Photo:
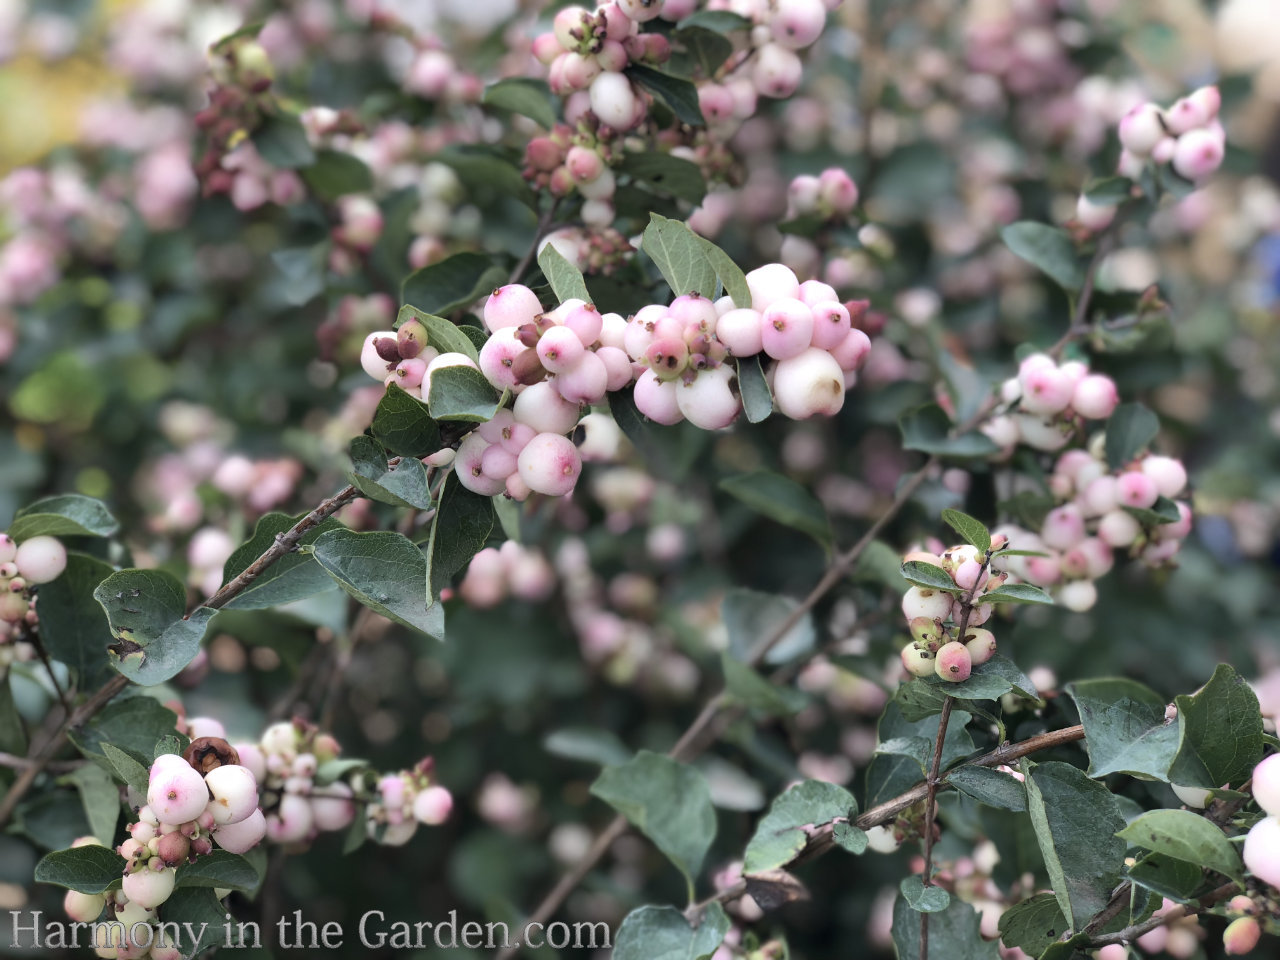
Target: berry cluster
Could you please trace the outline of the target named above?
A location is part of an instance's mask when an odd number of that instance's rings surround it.
[[[0,533],[0,666],[14,658],[27,659],[25,645],[9,641],[20,641],[27,631],[38,624],[32,587],[54,580],[64,571],[67,561],[66,549],[60,541],[50,536],[37,536],[24,540],[20,545],[5,533]]]
[[[367,831],[369,837],[386,846],[399,846],[408,842],[416,832],[419,824],[434,826],[446,822],[452,810],[453,798],[448,789],[434,782],[434,761],[429,756],[411,769],[380,777],[376,783],[377,796],[367,806]],[[356,787],[363,787],[363,777],[356,777]]]
[[[1019,442],[1039,450],[1055,451],[1065,446],[1086,420],[1106,420],[1120,402],[1115,382],[1105,375],[1090,373],[1086,365],[1078,361],[1059,363],[1046,354],[1036,353],[1025,358],[1020,365],[1017,376],[1004,382],[1000,392],[1004,412],[987,420],[980,429],[1008,455]]]
[[[952,683],[968,679],[974,666],[987,662],[996,652],[996,641],[992,632],[980,626],[989,619],[994,608],[992,604],[979,602],[983,594],[995,591],[1009,579],[1007,574],[990,572],[992,553],[982,553],[975,547],[967,544],[950,547],[940,555],[922,550],[911,551],[902,562],[921,562],[944,571],[955,583],[954,590],[934,589],[918,586],[910,587],[902,599],[901,609],[907,619],[912,639],[901,651],[902,666],[915,677],[935,675]],[[992,536],[992,552],[998,551],[1007,546],[1005,537]]]
[[[1069,450],[1058,458],[1047,485],[1060,504],[1046,514],[1038,534],[1012,525],[998,528],[1015,550],[1036,552],[1036,556],[1007,556],[998,564],[1018,579],[1052,591],[1058,603],[1073,611],[1089,610],[1097,600],[1094,581],[1112,569],[1115,550],[1127,550],[1153,567],[1170,561],[1191,529],[1192,511],[1187,501],[1172,501],[1186,490],[1187,471],[1179,459],[1147,453],[1116,471],[1110,471],[1102,457],[1101,436],[1087,449]],[[1164,500],[1170,512],[1176,507],[1177,519],[1171,521],[1153,511]]]
[[[848,217],[856,207],[859,197],[858,187],[846,171],[838,167],[824,169],[820,175],[802,174],[793,178],[787,189],[787,219],[805,216],[817,216],[825,220],[842,219]]]
[[[616,186],[616,179],[610,164],[616,161],[612,131],[607,127],[592,127],[589,117],[583,119],[576,129],[564,124],[557,124],[549,134],[532,138],[526,148],[523,175],[537,187],[545,188],[555,197],[564,197],[576,190],[584,200],[580,216],[587,226],[606,227],[613,223],[615,213],[612,201]]]
[[[555,572],[540,550],[525,547],[509,539],[498,548],[487,547],[479,551],[472,559],[458,588],[458,594],[469,606],[480,608],[495,607],[510,597],[529,602],[540,602],[547,599],[554,591],[556,583]]]
[[[1118,173],[1138,180],[1148,160],[1160,165],[1170,163],[1178,175],[1193,182],[1200,182],[1219,168],[1225,156],[1225,133],[1218,119],[1221,97],[1218,87],[1206,86],[1177,101],[1170,107],[1162,109],[1154,103],[1148,102],[1135,107],[1120,121],[1118,132],[1123,149],[1118,164]]]

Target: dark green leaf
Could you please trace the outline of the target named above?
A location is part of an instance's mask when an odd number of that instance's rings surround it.
[[[444,640],[444,613],[441,604],[432,603],[427,591],[427,562],[419,548],[401,534],[389,531],[358,532],[339,528],[323,534],[313,545],[315,559],[347,593],[375,612],[437,639]]]
[[[12,674],[7,672],[0,680],[0,750],[19,756],[25,755],[27,747],[27,736],[21,716],[18,712],[12,691]]]
[[[292,114],[279,113],[265,118],[252,136],[253,143],[261,157],[275,167],[290,169],[306,167],[316,161],[316,155],[308,140],[306,132],[300,120]]]
[[[807,706],[808,699],[803,693],[793,688],[777,686],[757,673],[754,669],[734,657],[727,651],[721,654],[721,659],[727,690],[736,701],[749,708],[761,711],[771,716],[790,716]]]
[[[661,193],[668,194],[696,206],[701,204],[706,194],[706,184],[700,167],[692,161],[666,153],[655,151],[627,153],[616,171],[652,187]]]
[[[176,889],[159,909],[160,920],[164,924],[177,923],[179,932],[178,945],[185,958],[191,958],[211,947],[226,946],[226,910],[210,888],[193,886]]]
[[[1069,927],[1056,897],[1051,893],[1040,893],[1016,904],[1002,914],[999,921],[1000,939],[1007,948],[1019,948],[1031,956],[1038,956],[1051,946]]]
[[[869,808],[895,797],[921,781],[921,760],[917,756],[880,754],[874,757],[868,769],[866,781],[866,807]],[[906,721],[899,705],[891,701],[886,707],[879,722],[878,741],[884,743],[898,739],[921,738],[933,743],[938,729],[938,720],[930,716],[916,721]],[[952,714],[943,745],[942,768],[946,768],[956,761],[973,753],[975,749],[972,738],[966,728],[972,716],[963,710],[955,709]]]
[[[595,727],[562,728],[548,734],[543,743],[544,748],[553,755],[603,766],[617,766],[625,764],[629,761],[631,753],[617,736],[609,731]]]
[[[634,63],[623,72],[635,83],[669,107],[681,122],[696,127],[706,126],[700,108],[696,88],[687,80],[672,76],[643,65]]]
[[[424,313],[442,317],[455,311],[469,306],[506,281],[506,270],[488,256],[472,252],[462,252],[414,271],[403,281],[401,299]],[[428,338],[431,345],[437,346],[433,339]]]
[[[637,410],[631,390],[619,390],[608,393],[609,409],[614,419],[627,437],[636,447],[644,461],[655,474],[664,479],[679,483],[685,478],[712,436],[711,432],[699,429],[688,422],[671,426],[664,426],[651,423]]]
[[[125,859],[113,850],[104,846],[89,845],[50,852],[36,864],[34,878],[36,882],[52,884],[87,894],[99,894],[118,884],[125,869]]]
[[[942,591],[957,595],[962,592],[953,579],[943,568],[923,561],[907,561],[900,565],[901,574],[904,579],[914,585],[925,589]]]
[[[1114,835],[1126,825],[1113,795],[1103,784],[1088,778],[1084,772],[1068,764],[1056,761],[1041,764],[1030,771],[1025,780],[1029,810],[1053,889],[1064,916],[1069,916],[1075,929],[1082,929],[1094,915],[1106,906],[1112,890],[1121,877],[1126,849],[1125,843]]]
[[[140,695],[114,701],[97,714],[85,727],[70,732],[71,741],[88,757],[105,757],[104,745],[109,744],[133,757],[138,762],[149,766],[154,745],[158,739],[175,731],[177,716],[150,696]]]
[[[427,399],[429,412],[438,421],[484,422],[493,418],[499,407],[500,397],[482,373],[473,367],[459,365],[439,368],[432,372],[429,395]]]
[[[439,429],[426,404],[407,393],[395,384],[390,384],[375,411],[371,429],[374,437],[391,452],[402,456],[420,457],[439,451],[441,443]]]
[[[1212,787],[1239,785],[1250,776],[1253,768],[1263,757],[1263,724],[1257,697],[1247,682],[1228,664],[1220,664],[1207,684],[1193,696],[1179,696],[1174,700],[1178,711],[1179,749],[1169,772],[1170,781],[1189,786]]]
[[[948,774],[946,780],[957,789],[979,802],[995,808],[1016,812],[1027,811],[1026,794],[1023,785],[1011,775],[987,768],[969,765],[959,767]]]
[[[267,568],[226,605],[227,609],[261,609],[289,603],[324,591],[332,587],[331,581],[308,553],[295,551],[286,554]],[[271,547],[279,536],[292,528],[303,518],[272,511],[258,520],[252,537],[233,552],[224,567],[224,583],[231,582]],[[307,531],[299,541],[300,546],[308,546],[325,532],[343,528],[339,521],[329,518]]]
[[[199,887],[232,889],[252,896],[260,881],[257,872],[245,857],[218,849],[191,862],[183,863],[177,869],[176,879],[178,888]]]
[[[716,833],[716,817],[705,778],[698,770],[662,755],[642,750],[624,765],[604,768],[590,788],[591,794],[605,801],[643,833],[670,859],[692,884]]]
[[[190,739],[183,735],[173,733],[160,738],[152,749],[152,761],[164,755],[182,755],[190,743]]]
[[[674,73],[691,78],[711,78],[733,52],[733,42],[719,32],[705,27],[693,25],[679,28],[668,36],[675,47],[667,67]]]
[[[351,483],[368,498],[395,506],[428,509],[433,506],[425,468],[420,460],[412,457],[401,458],[396,465],[390,466],[385,452],[379,443],[370,437],[361,435],[353,439],[349,450],[353,461],[353,471],[348,477]]]
[[[1085,196],[1091,203],[1101,206],[1116,206],[1130,197],[1134,181],[1120,175],[1105,178],[1094,180],[1086,184],[1083,192]]]
[[[744,855],[743,873],[757,874],[784,866],[792,861],[806,846],[808,838],[804,826],[824,824],[840,818],[849,818],[857,814],[857,801],[844,787],[821,781],[807,780],[790,788],[774,800],[767,814],[761,819]]]
[[[724,478],[718,487],[757,512],[777,522],[807,534],[824,547],[830,547],[832,537],[829,522],[822,504],[807,490],[799,484],[779,474],[764,471]]]
[[[146,686],[161,683],[177,675],[197,654],[209,621],[215,612],[212,608],[200,607],[185,617],[186,589],[177,578],[161,570],[126,569],[114,573],[99,584],[92,594],[106,612],[114,642],[108,648],[110,663],[133,682]]]
[[[642,236],[642,248],[654,262],[676,296],[694,293],[710,298],[715,295],[718,275],[701,240],[685,223],[653,214]]]
[[[426,549],[430,596],[438,597],[442,589],[449,585],[453,576],[464,568],[475,554],[483,548],[494,526],[495,517],[493,498],[480,495],[465,488],[452,472],[445,479],[440,494],[440,499]]]
[[[774,634],[791,615],[797,606],[796,601],[786,597],[735,587],[726,593],[722,605],[722,616],[729,639],[729,651],[736,659],[745,662],[751,653]],[[807,611],[784,636],[770,647],[764,658],[764,663],[775,664],[783,663],[809,652],[816,642],[815,629],[811,615]]]
[[[332,201],[342,196],[371,190],[374,186],[372,172],[364,162],[350,153],[327,149],[317,151],[315,163],[302,169],[301,176],[315,193],[324,200]]]
[[[1154,505],[1148,509],[1144,509],[1125,507],[1124,509],[1144,527],[1149,528],[1179,521],[1181,516],[1178,506],[1175,502],[1165,497],[1159,497]]]
[[[133,788],[140,794],[145,796],[149,785],[149,766],[142,763],[130,754],[111,743],[103,741],[98,746],[102,755],[126,784]]]
[[[18,543],[36,536],[83,536],[108,537],[118,532],[119,524],[101,501],[77,494],[65,494],[40,499],[18,510],[6,533]]]
[[[974,431],[951,437],[952,422],[946,413],[936,404],[930,404],[903,414],[899,421],[899,427],[903,437],[903,448],[931,454],[963,458],[974,457],[986,457],[997,452],[999,448],[984,434]]]
[[[926,886],[919,875],[904,877],[899,886],[902,896],[911,909],[921,913],[936,913],[946,910],[950,903],[950,895],[944,888],[933,885]]]
[[[702,27],[726,34],[738,31],[750,30],[752,26],[752,21],[740,15],[728,11],[718,10],[698,10],[679,22],[678,26],[683,29],[692,26]]]
[[[457,145],[438,152],[433,159],[451,167],[473,194],[485,191],[504,197],[512,197],[537,213],[537,199],[521,172],[520,162],[516,156],[507,154],[499,148],[480,145]]]
[[[545,81],[531,78],[514,77],[501,80],[486,87],[481,101],[486,105],[508,110],[531,119],[545,129],[550,130],[555,126],[556,118],[552,105],[550,89]]]
[[[553,244],[547,243],[538,254],[538,264],[551,287],[558,301],[562,303],[570,299],[578,299],[589,302],[592,300],[581,271],[558,251]]]
[[[1167,780],[1167,774],[1178,748],[1178,725],[1165,722],[1165,699],[1138,682],[1123,678],[1100,678],[1067,684],[1066,692],[1075,702],[1085,733],[1084,742],[1090,758],[1089,775],[1098,778],[1117,773]]]
[[[50,655],[70,667],[85,686],[106,667],[106,647],[110,640],[110,628],[105,612],[94,597],[93,590],[114,571],[111,565],[87,555],[71,552],[68,556],[66,569],[58,578],[41,586],[36,599],[36,609],[40,619],[41,639]]]
[[[1108,465],[1114,470],[1120,470],[1149,444],[1159,432],[1159,417],[1139,402],[1119,405],[1107,422],[1105,438],[1105,449]]]
[[[673,907],[647,905],[634,910],[625,917],[616,934],[612,952],[612,960],[705,960],[716,951],[730,927],[730,921],[719,903],[712,903],[702,914],[699,925],[696,929],[692,928],[682,913]]]
[[[1035,266],[1068,291],[1078,290],[1083,283],[1084,273],[1074,246],[1068,234],[1063,230],[1033,221],[1021,221],[1002,228],[1001,237],[1006,246],[1017,256]]]
[[[864,853],[868,845],[868,837],[864,831],[851,823],[839,822],[832,827],[832,836],[835,843],[848,852],[857,855]]]
[[[83,807],[93,835],[104,844],[114,843],[116,824],[120,813],[121,801],[119,789],[106,770],[95,764],[85,764],[65,777],[66,781],[75,787],[80,795]]]
[[[1218,872],[1229,878],[1243,882],[1243,865],[1240,855],[1219,827],[1198,814],[1187,810],[1163,809],[1145,813],[1118,832],[1118,836],[1141,848]]]
[[[1141,859],[1128,870],[1128,877],[1134,883],[1161,896],[1184,902],[1191,899],[1206,886],[1205,875],[1199,865],[1168,857],[1152,854]]]
[[[972,906],[957,898],[953,898],[945,910],[929,916],[929,955],[932,960],[998,960],[997,943],[984,940],[980,932],[978,915]],[[902,897],[895,900],[891,933],[898,960],[919,960],[921,951],[920,944],[921,917]]]
[[[752,423],[762,422],[771,415],[773,407],[772,394],[764,375],[759,356],[742,357],[737,360],[738,381],[744,412],[748,421]]]
[[[969,543],[977,548],[980,553],[984,554],[990,550],[991,542],[990,534],[986,527],[974,517],[954,509],[944,509],[941,515],[943,520],[957,532]]]

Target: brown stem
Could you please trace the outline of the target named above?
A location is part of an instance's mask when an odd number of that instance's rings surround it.
[[[31,759],[0,751],[0,767],[17,770],[26,770],[36,762]],[[51,772],[60,773],[71,772],[84,765],[89,761],[79,760],[77,761],[50,762],[46,764],[45,769]]]
[[[1130,942],[1159,927],[1173,922],[1184,917],[1200,913],[1217,903],[1234,895],[1240,890],[1240,885],[1234,881],[1219,887],[1202,897],[1195,904],[1177,905],[1162,916],[1154,916],[1140,923],[1132,925],[1118,932],[1092,938],[1090,945],[1096,947]]]
[[[1117,211],[1111,223],[1097,239],[1094,251],[1086,270],[1081,289],[1075,301],[1070,324],[1067,331],[1047,352],[1055,359],[1059,359],[1066,346],[1074,340],[1087,334],[1090,328],[1088,320],[1092,297],[1095,289],[1097,274],[1102,262],[1115,244],[1120,225],[1132,207],[1131,203],[1124,203]]]
[[[512,271],[508,283],[516,283],[528,268],[535,258],[539,242],[548,232],[552,221],[560,203],[558,196],[541,215],[535,228],[534,237],[525,253]]]

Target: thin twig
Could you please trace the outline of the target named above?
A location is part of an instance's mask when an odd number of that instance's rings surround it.
[[[549,230],[561,199],[557,197],[541,215],[536,226],[533,241],[513,270],[508,282],[513,283],[518,282],[533,261],[537,253],[539,243]]]
[[[0,767],[17,770],[25,770],[31,767],[35,762],[34,760],[8,753],[0,752]],[[89,762],[84,760],[73,760],[71,761],[57,761],[46,764],[45,769],[54,773],[64,773],[73,771]]]
[[[1197,900],[1195,904],[1187,904],[1175,906],[1161,916],[1153,916],[1142,922],[1132,925],[1114,933],[1092,938],[1090,945],[1096,947],[1130,942],[1159,927],[1173,922],[1184,917],[1200,913],[1217,903],[1234,895],[1240,891],[1240,885],[1234,881],[1219,887]]]

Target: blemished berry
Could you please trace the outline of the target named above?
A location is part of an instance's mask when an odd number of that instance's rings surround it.
[[[701,429],[716,430],[729,426],[736,418],[741,409],[741,402],[732,390],[733,369],[727,365],[705,370],[691,381],[675,381],[677,406],[686,419]]]
[[[123,892],[129,899],[147,909],[155,909],[169,899],[173,892],[176,882],[176,871],[168,868],[153,870],[145,868],[125,875],[123,879]]]
[[[1262,760],[1253,770],[1251,791],[1255,800],[1266,813],[1272,816],[1280,816],[1280,754],[1274,754]]]
[[[377,345],[380,340],[387,339],[395,340],[397,333],[393,330],[385,330],[372,332],[366,337],[362,347],[360,358],[361,365],[366,374],[375,379],[380,381],[384,380],[395,364],[383,358],[377,349]]]
[[[219,847],[232,853],[243,854],[260,842],[266,834],[266,818],[260,809],[254,811],[249,817],[237,823],[221,825],[213,833],[213,838]]]
[[[775,369],[773,382],[774,398],[779,410],[785,415],[796,420],[806,419],[815,415],[832,416],[840,411],[845,400],[844,374],[835,358],[827,351],[811,346],[798,354],[779,361]]]
[[[993,633],[988,629],[971,627],[966,630],[966,635],[963,642],[970,655],[972,665],[977,666],[987,662],[996,652],[997,644]]]
[[[909,620],[923,617],[932,620],[944,620],[949,617],[952,607],[952,598],[949,593],[913,586],[904,594],[901,606],[904,616]]]
[[[876,825],[869,828],[866,832],[868,844],[868,848],[878,853],[888,854],[897,851],[902,842],[897,836],[892,828],[884,825]]]
[[[252,771],[243,765],[226,764],[212,770],[204,777],[211,796],[208,807],[215,823],[220,824],[237,823],[249,817],[257,807],[258,801],[257,781]]]
[[[663,337],[652,342],[644,353],[645,362],[660,380],[674,380],[684,372],[688,364],[690,351],[685,340],[679,337]]]
[[[181,824],[195,819],[205,810],[209,797],[204,777],[182,758],[175,755],[163,755],[175,759],[166,761],[159,758],[153,763],[150,774],[147,796],[147,804],[160,819],[162,823]]]
[[[913,642],[905,646],[901,652],[901,659],[904,667],[909,674],[916,677],[926,677],[934,674],[935,667],[936,653],[921,645]]]
[[[972,670],[973,662],[970,652],[964,644],[958,641],[951,641],[940,648],[935,658],[934,669],[936,675],[945,680],[953,682],[960,682],[969,678]]]
[[[412,359],[417,357],[429,344],[428,332],[426,326],[415,317],[411,317],[399,326],[397,330],[397,342],[400,356],[405,359]]]
[[[164,834],[157,839],[154,852],[166,866],[175,866],[184,861],[189,855],[191,851],[191,840],[180,832],[172,832]]]
[[[518,458],[518,470],[521,479],[532,491],[552,496],[563,496],[572,490],[581,471],[582,462],[576,447],[567,437],[557,434],[543,433],[534,437],[521,452]]]

